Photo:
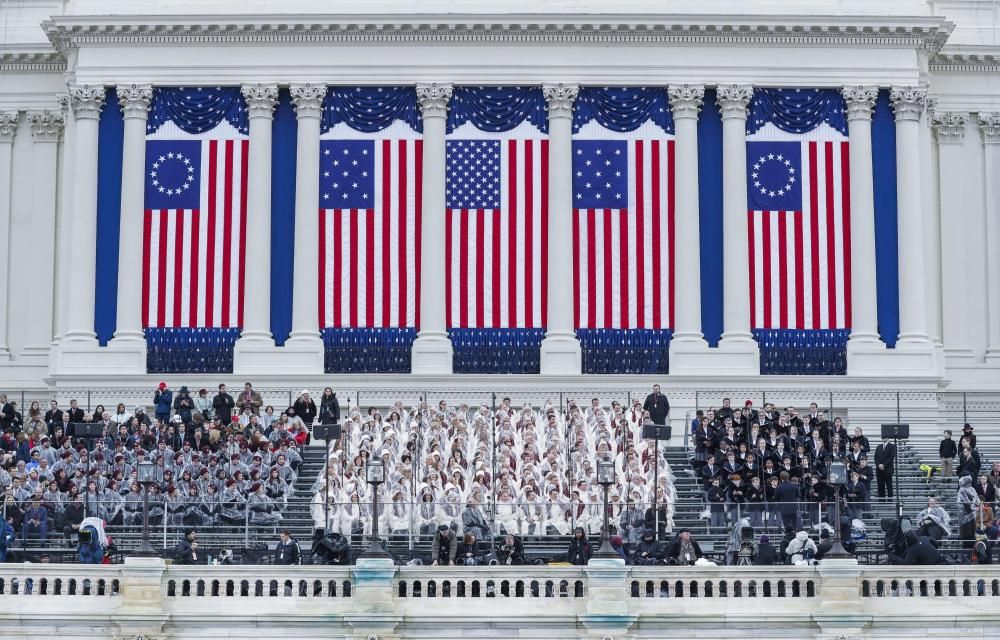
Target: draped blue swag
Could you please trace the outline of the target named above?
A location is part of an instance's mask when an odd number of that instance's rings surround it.
[[[785,89],[765,88],[754,90],[746,126],[746,132],[751,135],[770,122],[783,131],[790,133],[806,133],[825,123],[846,136],[848,132],[843,97],[839,91],[831,89]]]
[[[324,99],[321,132],[325,133],[340,123],[344,123],[354,130],[369,133],[375,133],[388,127],[397,120],[403,121],[415,131],[422,132],[422,122],[417,103],[415,87],[390,87],[330,87]]]
[[[753,334],[758,343],[760,351],[761,373],[767,375],[846,375],[846,345],[850,329],[836,329],[798,330],[792,329],[754,329]],[[755,133],[768,123],[772,123],[781,130],[793,134],[804,134],[825,123],[842,134],[848,135],[845,106],[841,92],[831,89],[766,89],[755,89],[750,106],[746,129],[748,134]]]
[[[582,87],[575,103],[573,131],[578,132],[587,122],[594,121],[609,130],[620,132],[634,131],[649,119],[669,134],[674,134],[674,125],[665,88],[609,87]]]
[[[466,122],[470,122],[478,129],[490,132],[500,132],[512,130],[526,120],[544,133],[548,133],[547,113],[546,104],[540,87],[473,87],[459,86],[454,89],[449,105],[447,131],[451,133]]]
[[[225,120],[241,133],[245,135],[249,135],[248,112],[239,87],[221,87],[199,88],[181,87],[172,88],[156,87],[154,91],[153,99],[148,116],[147,125],[147,133],[152,133],[159,129],[165,122],[172,121],[182,130],[191,134],[200,134],[209,131]]]

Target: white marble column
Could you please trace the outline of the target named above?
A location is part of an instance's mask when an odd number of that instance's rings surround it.
[[[723,233],[722,255],[724,273],[723,292],[724,326],[718,349],[729,354],[729,364],[733,374],[754,375],[759,374],[759,350],[751,332],[751,319],[744,301],[749,299],[748,244],[746,233],[747,225],[746,111],[754,92],[751,86],[729,85],[717,88],[717,102],[721,112],[723,131]]]
[[[97,212],[99,117],[105,101],[105,91],[104,86],[76,85],[69,88],[72,109],[75,122],[74,184],[73,188],[72,229],[73,242],[70,254],[69,311],[63,344],[68,347],[97,347],[94,324],[96,271]]]
[[[935,159],[936,149],[933,143],[931,123],[931,118],[937,98],[929,94],[925,101],[925,108],[922,114],[920,124],[921,166],[921,194],[923,206],[925,261],[927,284],[927,313],[929,334],[936,349],[942,350],[941,265],[940,226],[937,176]],[[943,358],[938,359],[943,363]]]
[[[141,318],[143,225],[144,207],[146,130],[148,110],[152,99],[152,86],[132,84],[117,86],[116,92],[123,115],[123,147],[119,231],[116,327],[113,339],[109,343],[109,347],[121,352],[123,362],[127,359],[130,365],[124,373],[145,374],[146,358],[146,345]]]
[[[271,183],[273,114],[278,100],[278,85],[255,84],[242,86],[242,93],[246,101],[249,113],[248,222],[246,232],[246,243],[255,258],[246,263],[244,320],[241,336],[234,346],[234,373],[256,374],[262,370],[273,370],[275,345],[270,327],[271,286],[270,279],[271,257]]]
[[[548,216],[549,232],[548,239],[547,328],[545,337],[541,344],[540,361],[540,373],[546,375],[579,375],[582,371],[582,352],[573,324],[573,299],[577,293],[570,285],[574,282],[572,252],[565,239],[572,238],[572,129],[573,105],[580,88],[574,84],[547,84],[542,88],[548,107],[549,145],[549,199]]]
[[[412,348],[411,372],[415,374],[452,374],[453,349],[447,333],[446,320],[445,288],[447,284],[446,273],[445,252],[439,248],[445,236],[445,187],[446,151],[445,140],[448,103],[452,94],[452,86],[448,84],[417,84],[417,99],[421,110],[423,126],[422,159],[423,182],[421,244],[422,249],[420,281],[421,285],[420,314],[420,329]]]
[[[9,300],[10,238],[12,155],[12,148],[18,125],[20,115],[17,110],[0,111],[0,257],[0,303],[3,307],[0,311],[0,363],[10,361],[10,355],[8,343],[8,315],[13,307]]]
[[[668,87],[668,94],[675,126],[675,228],[673,265],[679,275],[675,278],[673,338],[670,347],[670,373],[675,374],[716,374],[720,371],[705,358],[709,353],[701,328],[700,235],[698,177],[698,140],[697,123],[704,96],[704,86],[683,84]]]
[[[33,143],[32,156],[32,195],[31,236],[48,245],[56,243],[56,224],[58,159],[58,146],[63,132],[64,116],[60,110],[28,111],[27,117],[31,127]],[[47,365],[53,337],[53,305],[55,294],[54,262],[51,255],[43,251],[28,253],[28,269],[38,290],[31,297],[27,308],[32,320],[26,324],[25,345],[17,359],[39,365]]]
[[[878,87],[854,86],[844,88],[842,92],[847,109],[849,142],[850,222],[851,262],[851,305],[852,325],[848,348],[849,354],[861,348],[881,351],[885,348],[878,331],[876,269],[875,226],[872,145],[872,114],[878,94]],[[852,367],[850,354],[848,368]]]
[[[997,183],[996,176],[1000,175],[1000,112],[979,112],[978,123],[982,137],[984,157],[984,180],[986,211],[986,245],[992,249],[1000,247],[1000,184]],[[987,269],[987,306],[988,336],[986,362],[994,366],[1000,366],[1000,252],[994,250],[986,251]]]
[[[968,311],[968,273],[970,262],[966,252],[969,230],[965,224],[967,200],[975,196],[968,193],[966,155],[963,148],[965,130],[969,117],[968,113],[936,111],[930,116],[938,148],[940,225],[942,282],[949,284],[942,288],[943,338],[944,354],[949,365],[973,365],[974,357],[969,336],[971,327]]]
[[[896,141],[899,290],[899,307],[900,329],[896,349],[932,347],[927,327],[926,292],[927,281],[924,263],[924,238],[920,182],[921,178],[919,122],[927,91],[921,88],[905,87],[895,87],[889,95],[895,115]]]
[[[322,373],[324,360],[323,345],[319,331],[318,305],[319,225],[319,140],[323,101],[327,86],[308,84],[291,85],[290,91],[297,117],[297,143],[295,197],[295,246],[293,264],[293,287],[292,330],[285,344],[286,351],[295,353],[294,367],[297,373]]]
[[[72,239],[72,194],[74,173],[72,163],[73,158],[75,121],[72,114],[68,92],[57,96],[64,118],[64,131],[60,154],[60,164],[59,207],[57,221],[58,244],[53,256],[56,272],[54,345],[60,342],[65,331],[68,311],[69,283],[71,267],[69,256]],[[50,369],[54,371],[51,366],[57,359],[51,358]]]

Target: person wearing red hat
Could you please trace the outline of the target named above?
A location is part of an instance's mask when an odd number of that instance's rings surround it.
[[[171,408],[173,404],[173,392],[168,387],[166,382],[161,381],[154,395],[155,417],[162,423],[166,423],[169,417]]]

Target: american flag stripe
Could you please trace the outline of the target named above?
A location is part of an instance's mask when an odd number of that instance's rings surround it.
[[[840,140],[802,141],[802,210],[753,210],[749,212],[748,235],[751,276],[750,286],[751,316],[754,328],[775,329],[812,329],[849,328],[851,323],[850,260],[850,228],[848,142]]]
[[[547,225],[547,173],[548,141],[536,139],[509,139],[501,142],[501,202],[498,208],[450,208],[446,210],[445,256],[448,267],[446,293],[447,321],[448,327],[471,328],[542,328],[545,321],[544,278],[547,274],[547,252],[544,242]]]
[[[381,139],[374,141],[374,187],[372,208],[324,208],[319,210],[320,220],[319,318],[321,327],[417,327],[419,243],[414,235],[419,233],[420,199],[419,183],[422,148],[420,139]]]
[[[579,208],[574,211],[573,236],[574,287],[577,293],[574,303],[575,325],[582,328],[669,328],[673,321],[673,306],[674,142],[668,139],[628,140],[628,202],[635,205],[630,208]]]
[[[246,254],[242,239],[246,221],[246,198],[249,140],[201,140],[200,187],[199,201],[206,209],[145,209],[143,228],[143,318],[146,327],[241,327]]]

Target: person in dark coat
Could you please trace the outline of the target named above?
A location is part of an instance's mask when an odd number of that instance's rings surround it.
[[[198,563],[198,551],[197,534],[194,529],[186,529],[184,537],[177,546],[175,553],[178,563],[184,565],[192,565]]]
[[[520,537],[508,534],[504,537],[504,541],[499,547],[497,551],[497,556],[499,564],[504,565],[522,565],[526,564],[526,558],[524,554],[523,544]]]
[[[297,541],[291,537],[289,531],[285,530],[280,533],[280,541],[275,549],[273,565],[293,565],[300,564],[301,558],[300,548]]]
[[[456,534],[448,525],[442,524],[438,528],[433,540],[432,547],[431,564],[444,566],[455,564],[458,543]]]
[[[574,565],[586,565],[592,556],[592,552],[590,544],[582,527],[576,527],[573,538],[570,542],[567,554],[567,561]]]
[[[455,555],[455,563],[459,565],[475,566],[481,564],[483,559],[480,550],[477,536],[473,533],[466,533],[462,542],[458,544]]]
[[[293,407],[297,416],[308,426],[314,423],[317,413],[317,408],[315,403],[311,398],[309,390],[303,389],[300,394],[300,397],[294,402]]]
[[[171,408],[173,404],[173,392],[168,387],[166,382],[160,382],[154,396],[154,410],[155,416],[161,423],[165,423],[169,417]]]
[[[772,565],[776,563],[778,558],[777,549],[770,543],[768,535],[762,535],[758,547],[757,554],[754,560],[754,565]]]
[[[644,411],[648,411],[651,419],[654,424],[661,425],[665,425],[669,413],[670,407],[666,396],[661,393],[659,384],[657,384],[653,386],[653,392],[646,397],[643,407]]]
[[[957,444],[952,438],[952,432],[949,430],[945,430],[941,441],[939,445],[939,454],[941,461],[941,477],[951,477],[953,474],[953,462],[955,457],[958,453]]]
[[[934,544],[931,538],[923,536],[918,539],[917,543],[911,546],[907,551],[904,561],[905,564],[920,565],[933,565],[942,564],[943,558],[940,552]]]
[[[231,423],[233,413],[235,406],[235,402],[232,396],[226,392],[226,384],[220,384],[218,388],[219,391],[213,399],[212,404],[215,417],[224,425],[227,426]]]
[[[800,527],[798,525],[799,507],[798,503],[799,497],[799,486],[790,481],[790,477],[787,471],[782,471],[779,475],[780,482],[774,493],[774,499],[778,504],[778,510],[781,516],[783,525],[786,530],[796,530]]]
[[[340,418],[340,407],[336,395],[330,387],[324,389],[321,399],[319,410],[320,421],[324,423],[339,422]]]
[[[874,458],[876,469],[876,477],[879,497],[893,497],[893,487],[892,483],[894,466],[896,459],[896,448],[889,438],[883,438],[883,443],[878,446],[875,451]]]
[[[688,565],[693,565],[697,559],[702,558],[704,555],[697,541],[691,537],[689,529],[681,529],[672,542],[667,553],[667,560],[673,564]]]
[[[632,555],[632,564],[639,565],[655,565],[662,564],[664,560],[664,556],[662,548],[656,538],[655,531],[651,528],[647,528],[644,532],[642,538],[635,548]]]

